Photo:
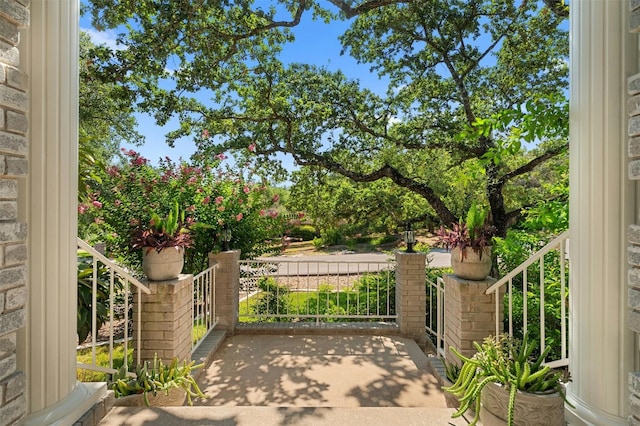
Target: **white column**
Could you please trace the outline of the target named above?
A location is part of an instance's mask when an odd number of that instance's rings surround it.
[[[626,230],[633,217],[633,200],[632,185],[627,178],[626,135],[626,78],[635,73],[636,43],[628,31],[628,1],[583,0],[571,2],[570,183],[571,272],[573,285],[571,289],[570,366],[573,381],[568,387],[568,397],[576,408],[569,410],[570,424],[627,425],[628,373],[633,370],[634,338],[626,323]]]
[[[24,33],[23,65],[30,78],[30,142],[28,190],[29,260],[30,283],[27,328],[22,340],[20,357],[27,375],[28,424],[39,425],[51,424],[62,425],[72,424],[84,414],[105,391],[105,385],[86,385],[76,382],[76,255],[77,215],[78,67],[78,0],[31,0],[31,29]]]

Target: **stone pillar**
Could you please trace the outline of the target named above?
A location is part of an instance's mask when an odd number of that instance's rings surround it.
[[[238,321],[239,291],[239,284],[240,272],[239,268],[240,250],[233,250],[217,253],[213,253],[209,254],[209,265],[211,266],[217,263],[218,267],[216,271],[215,310],[218,322],[217,327],[223,329],[228,333],[233,334]]]
[[[570,117],[570,260],[572,287],[570,291],[569,367],[572,379],[567,388],[567,397],[576,408],[567,407],[568,424],[628,425],[628,373],[634,369],[634,335],[627,327],[626,312],[626,228],[633,220],[634,205],[632,184],[627,178],[627,117],[626,108],[627,78],[637,72],[637,40],[629,32],[629,1],[582,0],[570,2],[571,48]]]
[[[181,361],[191,359],[192,337],[193,325],[192,321],[193,299],[193,275],[183,274],[174,280],[160,281],[143,280],[142,282],[151,290],[150,294],[141,294],[142,303],[138,303],[136,292],[134,303],[134,337],[137,333],[135,320],[138,316],[138,309],[142,309],[141,322],[141,345],[140,362],[153,361],[155,354],[167,365],[174,357]],[[137,354],[134,349],[134,360],[137,360]]]
[[[487,295],[486,290],[495,283],[495,279],[489,278],[482,281],[475,281],[462,279],[454,275],[444,275],[445,291],[444,337],[446,346],[445,359],[460,366],[462,362],[450,351],[451,346],[465,356],[472,356],[476,352],[473,341],[481,343],[484,338],[496,335],[496,324],[498,324],[498,334],[502,333],[503,304],[502,299],[503,291],[500,292],[498,318],[496,318],[496,297],[495,293]]]
[[[402,335],[413,339],[421,346],[426,345],[426,330],[425,326],[426,316],[426,276],[425,272],[426,262],[426,253],[416,253],[396,252],[396,306],[397,322]]]

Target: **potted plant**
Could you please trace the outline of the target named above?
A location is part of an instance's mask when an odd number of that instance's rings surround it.
[[[443,358],[442,361],[444,369],[444,376],[441,376],[441,387],[444,389],[452,386],[458,380],[460,373],[460,366],[454,363],[448,362]],[[445,402],[447,407],[451,408],[455,408],[456,410],[460,408],[460,402],[457,397],[449,392],[445,392]]]
[[[475,415],[471,425],[475,425],[479,419],[484,426],[501,425],[537,425],[564,426],[564,404],[566,400],[563,382],[566,381],[564,373],[553,370],[549,367],[542,364],[551,347],[547,347],[536,359],[532,359],[531,355],[536,345],[525,338],[520,342],[503,335],[497,338],[487,337],[481,345],[475,342],[477,353],[471,358],[463,356],[453,348],[451,349],[463,363],[457,380],[453,385],[443,389],[457,397],[462,405],[452,417],[460,417],[470,408],[474,409]]]
[[[191,218],[185,219],[185,212],[180,210],[177,201],[166,217],[160,217],[156,212],[152,212],[149,226],[145,228],[139,226],[133,233],[132,244],[133,249],[142,249],[142,266],[144,274],[152,281],[162,281],[176,278],[181,272],[184,265],[184,250],[192,245],[193,239],[188,228],[192,225]]]
[[[441,227],[437,232],[438,239],[437,244],[442,246],[451,251],[451,263],[454,274],[461,278],[471,280],[483,280],[490,274],[492,262],[491,247],[492,239],[495,233],[495,227],[487,222],[487,212],[474,202],[468,211],[466,222],[461,222],[453,225],[451,229]]]
[[[173,359],[170,365],[165,365],[156,355],[151,366],[147,360],[136,368],[136,377],[129,377],[125,365],[114,375],[110,388],[115,391],[116,405],[125,406],[166,406],[182,406],[186,398],[189,405],[193,405],[192,398],[194,396],[205,398],[191,373],[195,369],[201,368],[204,364],[195,365],[195,361],[179,363],[177,357]]]

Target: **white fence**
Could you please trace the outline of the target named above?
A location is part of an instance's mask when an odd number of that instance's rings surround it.
[[[207,336],[217,323],[215,307],[215,289],[217,264],[216,264],[194,276],[194,297],[192,313],[193,334],[192,339],[192,352],[196,350],[200,344]]]
[[[443,277],[437,277],[436,282],[427,279],[426,284],[427,299],[426,300],[426,329],[428,334],[432,336],[433,342],[439,356],[443,357],[445,352],[446,346],[444,331],[444,305],[445,289]]]
[[[135,362],[139,364],[141,323],[140,310],[134,321],[137,321],[136,335],[130,332],[131,328],[129,313],[133,291],[137,292],[139,300],[142,293],[150,294],[150,290],[123,268],[107,258],[78,237],[77,243],[78,249],[78,285],[91,292],[86,304],[91,307],[90,318],[91,328],[88,341],[82,348],[91,348],[91,361],[87,363],[77,363],[77,368],[98,371],[103,373],[112,374],[118,370],[114,366],[114,345],[122,345],[123,361],[125,364],[130,346],[135,345],[138,358]],[[107,365],[99,365],[96,353],[98,345],[99,331],[101,336],[106,336],[106,342],[100,342],[108,346],[108,360]],[[106,319],[105,323],[101,323],[100,318]]]
[[[395,322],[395,261],[379,262],[307,261],[240,260],[240,273],[239,318],[241,322],[272,321],[378,321]]]
[[[500,303],[504,303],[505,311],[506,333],[513,337],[518,325],[522,325],[523,334],[527,334],[538,339],[540,351],[544,351],[547,345],[553,344],[552,351],[545,363],[553,368],[568,365],[568,323],[569,319],[568,300],[568,293],[570,277],[568,273],[568,242],[569,232],[565,231],[546,245],[515,269],[503,277],[487,290],[487,294],[495,293],[499,295],[505,286],[505,300],[499,297],[496,298],[496,312],[499,312]],[[534,337],[530,325],[534,320],[537,324]],[[496,319],[496,334],[499,334],[501,323]],[[520,287],[515,287],[516,282]]]

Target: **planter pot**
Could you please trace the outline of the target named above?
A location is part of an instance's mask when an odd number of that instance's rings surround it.
[[[515,399],[514,418],[514,426],[535,426],[539,425],[554,426],[565,426],[564,407],[564,399],[556,392],[545,394],[537,394],[518,392]],[[481,394],[481,402],[480,419],[483,426],[501,426],[507,424],[509,394],[504,387],[491,382],[483,390]]]
[[[152,281],[160,281],[169,280],[177,278],[180,274],[184,265],[184,247],[169,247],[164,249],[158,253],[153,247],[144,247],[142,250],[142,266],[144,274]]]
[[[451,249],[451,263],[454,274],[460,278],[470,280],[484,280],[490,273],[492,264],[491,249],[491,245],[482,249],[481,253],[477,253],[470,248],[465,248],[463,253],[458,247]]]
[[[171,388],[168,395],[163,391],[159,391],[154,397],[153,393],[148,393],[149,406],[159,407],[164,406],[180,406],[184,405],[187,396],[185,390],[178,388]],[[146,406],[143,393],[121,397],[116,399],[113,405],[120,406],[141,407]]]

